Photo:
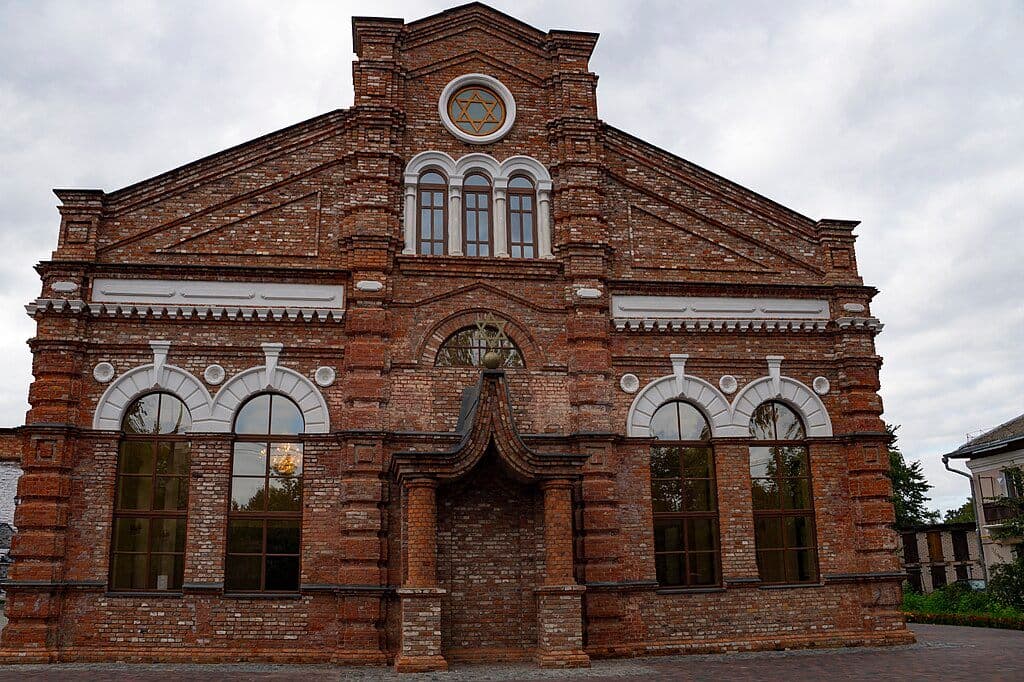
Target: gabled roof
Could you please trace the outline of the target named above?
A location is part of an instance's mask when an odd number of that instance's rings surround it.
[[[961,459],[981,457],[997,454],[1015,449],[1024,448],[1024,413],[972,439],[954,451],[946,455],[946,457]]]

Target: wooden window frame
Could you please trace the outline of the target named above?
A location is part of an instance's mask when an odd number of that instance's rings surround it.
[[[227,571],[227,563],[231,557],[249,558],[260,557],[260,589],[230,589],[225,584],[225,594],[293,595],[299,593],[301,587],[303,520],[305,489],[305,452],[303,433],[293,434],[274,434],[270,432],[273,421],[273,399],[277,398],[291,402],[301,414],[301,409],[289,396],[272,392],[261,392],[248,397],[240,406],[235,415],[236,420],[241,411],[249,402],[263,395],[271,396],[267,419],[267,434],[240,434],[233,431],[230,472],[228,482],[228,508],[225,539],[225,575]],[[263,444],[267,453],[264,465],[264,509],[260,511],[237,511],[232,509],[231,490],[235,479],[234,466],[235,444],[244,442]],[[271,449],[273,444],[299,444],[302,469],[297,477],[302,487],[298,511],[270,511],[266,509],[270,487]],[[267,561],[268,557],[293,557],[297,559],[296,589],[292,590],[266,590]],[[272,521],[298,521],[298,549],[296,553],[271,553],[267,551],[268,524]],[[261,549],[259,553],[230,551],[231,529],[232,521],[260,521],[262,525]],[[239,475],[238,478],[259,479],[257,475]]]
[[[803,438],[786,440],[760,439],[752,436],[749,442],[748,451],[753,448],[767,448],[771,450],[776,463],[776,472],[783,471],[781,449],[801,448],[806,458],[806,476],[796,477],[777,475],[770,478],[776,485],[778,492],[779,508],[771,509],[752,509],[754,523],[755,555],[762,584],[797,585],[812,585],[821,583],[820,558],[816,520],[816,515],[810,446],[806,436],[806,425],[798,412],[782,402],[770,400],[757,406],[757,410],[766,404],[778,405],[792,413],[799,422],[803,434]],[[762,552],[781,552],[784,568],[789,564],[786,560],[789,554],[808,550],[813,552],[813,563],[814,575],[806,580],[789,580],[788,572],[784,580],[765,580],[761,559]],[[808,507],[801,509],[784,509],[782,501],[782,482],[789,480],[807,480]],[[808,519],[813,546],[788,546],[784,523],[789,518],[803,518]],[[757,532],[758,520],[779,519],[782,531],[781,535],[782,547],[763,548],[758,541]],[[753,501],[753,489],[754,481],[763,478],[751,476],[751,495]],[[777,418],[773,423],[773,434],[777,436]]]
[[[187,530],[188,508],[190,499],[189,472],[191,465],[191,437],[186,434],[171,433],[165,434],[146,434],[126,433],[123,424],[119,441],[115,479],[108,573],[108,588],[111,592],[175,594],[181,593],[181,587],[170,589],[158,589],[156,585],[150,583],[153,556],[182,556],[182,576],[179,584],[184,582],[184,558],[187,553]],[[184,521],[186,525],[186,538],[181,552],[153,552],[153,521],[171,519]],[[121,519],[145,519],[148,524],[146,552],[117,551],[117,522]],[[120,587],[115,585],[115,567],[117,555],[146,557],[147,586],[143,587]],[[157,475],[157,457],[161,443],[169,443],[173,452],[175,443],[188,443],[188,464],[184,475]],[[122,480],[150,478],[150,509],[120,509]],[[178,510],[153,509],[158,478],[177,478],[185,492],[184,506]],[[124,444],[137,442],[150,443],[151,474],[124,474]],[[153,391],[139,396],[130,402],[128,407],[150,395],[168,396],[180,402],[187,414],[188,407],[177,395],[164,391]],[[161,397],[154,420],[159,429],[163,401]]]
[[[449,186],[447,177],[439,170],[431,168],[425,170],[421,173],[416,186],[416,233],[417,255],[447,255],[449,238],[448,230],[449,200]],[[437,208],[433,203],[433,195],[437,192],[441,192],[442,196],[441,209],[441,239],[436,238],[437,233],[433,218]],[[431,217],[431,229],[429,239],[423,239],[423,209],[429,210]],[[446,179],[443,184],[422,182],[422,178],[429,173],[435,173]],[[437,243],[441,245],[441,254],[434,253],[434,247]],[[429,196],[430,201],[424,204],[424,195]],[[428,251],[424,252],[424,245],[428,246]]]
[[[659,556],[682,556],[686,569],[684,573],[685,582],[678,584],[664,583],[659,576],[659,588],[672,590],[711,589],[722,586],[722,564],[717,485],[717,471],[714,448],[710,440],[659,440],[651,449],[652,526],[656,535],[658,521],[679,521],[682,528],[681,550],[653,551],[656,567]],[[710,478],[686,476],[683,456],[680,452],[678,478],[653,478],[653,458],[655,448],[701,449],[707,452]],[[654,492],[657,481],[679,481],[681,494],[680,511],[676,512],[654,511]],[[706,520],[711,522],[713,542],[712,550],[689,550],[689,537],[690,521]],[[687,500],[688,490],[687,481],[706,481],[709,485],[711,501],[711,510],[687,510]],[[714,581],[710,583],[693,583],[691,579],[690,560],[692,555],[710,555],[714,563]],[[655,412],[669,405],[686,404],[703,416],[710,434],[710,424],[704,414],[696,405],[684,400],[671,400],[659,406]],[[676,411],[677,433],[681,434],[681,425],[677,406]]]
[[[507,193],[506,225],[508,232],[508,248],[510,257],[518,259],[533,259],[538,257],[538,216],[536,187],[532,178],[522,174],[512,176]],[[514,241],[512,228],[514,215],[520,215],[520,237],[523,233],[522,224],[522,216],[527,215],[531,216],[532,230],[532,241]],[[530,182],[531,188],[515,188],[511,186],[512,181],[518,178],[523,178]],[[522,209],[522,197],[527,197],[531,199],[532,208],[528,211]],[[512,197],[519,197],[520,209],[513,209]],[[532,256],[525,255],[525,250],[528,246],[532,251]],[[516,247],[520,248],[522,255],[513,255]]]
[[[493,182],[489,177],[478,171],[467,174],[463,181],[462,190],[462,251],[464,255],[472,257],[491,257],[494,253],[494,219]],[[477,239],[470,241],[468,228],[470,212],[474,214],[475,218]],[[479,240],[480,226],[480,217],[482,213],[486,215],[487,231],[487,241]],[[471,177],[481,177],[487,181],[486,189],[482,186],[471,186],[466,183]],[[480,209],[478,199],[482,196],[487,197],[487,209]],[[470,209],[468,198],[472,194],[476,199],[476,207]],[[487,254],[479,254],[480,248],[486,244]],[[471,254],[469,248],[471,244],[475,246],[477,253]]]

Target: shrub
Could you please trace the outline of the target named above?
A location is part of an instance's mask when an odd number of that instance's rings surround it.
[[[1024,613],[1024,558],[1017,558],[1014,562],[992,566],[989,590],[996,601],[1005,606]]]
[[[1006,604],[990,590],[974,590],[967,585],[960,583],[955,583],[925,595],[904,591],[903,611],[916,614],[978,616],[1000,619],[1024,620],[1024,612]]]

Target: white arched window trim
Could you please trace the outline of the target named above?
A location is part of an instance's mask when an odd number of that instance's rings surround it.
[[[174,395],[186,405],[191,415],[193,431],[203,430],[197,425],[209,419],[212,402],[210,395],[201,382],[186,370],[169,365],[148,364],[132,369],[121,376],[109,386],[99,399],[94,415],[93,428],[99,430],[120,430],[125,409],[137,398],[147,393],[164,392]]]
[[[500,163],[492,156],[482,153],[473,153],[462,156],[458,161],[442,151],[426,151],[418,154],[411,159],[404,172],[404,254],[417,254],[417,197],[419,177],[427,170],[438,170],[448,177],[448,255],[457,256],[462,255],[462,185],[464,177],[472,171],[479,171],[489,176],[493,184],[493,204],[492,225],[494,232],[494,256],[509,258],[506,206],[509,177],[517,173],[531,177],[537,189],[537,222],[538,254],[540,258],[552,258],[551,193],[552,183],[548,169],[537,160],[527,156],[513,156]]]
[[[680,376],[673,374],[652,381],[637,394],[627,415],[627,435],[633,437],[650,437],[650,421],[658,407],[671,400],[681,399],[689,401],[702,410],[710,423],[713,437],[748,437],[751,415],[758,405],[770,400],[781,401],[791,407],[803,418],[808,437],[829,437],[833,435],[832,426],[827,410],[820,397],[804,384],[793,378],[781,376],[776,379],[770,376],[762,377],[747,384],[730,404],[721,392],[710,383],[688,375],[682,377],[682,391],[679,387]]]

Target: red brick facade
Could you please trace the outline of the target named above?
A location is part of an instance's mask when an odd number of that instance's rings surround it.
[[[61,189],[59,245],[40,267],[42,294],[29,308],[37,323],[29,417],[19,432],[22,468],[5,627],[0,645],[3,660],[269,660],[392,663],[401,671],[442,669],[450,659],[532,658],[551,667],[588,665],[589,657],[810,646],[903,643],[911,639],[898,610],[900,576],[890,507],[871,297],[857,273],[852,222],[808,219],[600,121],[589,60],[596,34],[538,30],[476,3],[417,21],[355,18],[354,104],[115,192]],[[111,587],[112,528],[119,453],[118,390],[133,396],[156,390],[175,393],[193,410],[182,589],[124,593]],[[231,406],[272,384],[304,410],[299,590],[286,594],[233,594],[224,586],[232,479]],[[454,160],[481,153],[496,163],[527,156],[550,175],[550,192],[537,176],[536,210],[549,219],[552,258],[418,254],[403,227],[411,194],[403,175],[414,156],[441,151]],[[715,586],[699,589],[667,588],[656,580],[651,494],[651,439],[636,407],[659,386],[675,386],[703,410],[712,425],[720,566]],[[807,421],[818,576],[811,584],[769,585],[760,579],[751,496],[750,441],[742,417],[762,398],[786,401]],[[344,306],[294,310],[280,297],[265,304],[110,302],[103,281],[161,281],[344,287]],[[465,143],[441,124],[437,99],[452,80],[476,72],[497,79],[515,97],[515,122],[503,137],[485,144]],[[445,338],[485,317],[500,322],[521,353],[524,367],[491,371],[434,365]],[[755,301],[755,317],[729,321],[713,312],[645,320],[616,312],[612,297],[662,301]],[[792,320],[802,303],[826,302],[819,318]]]

